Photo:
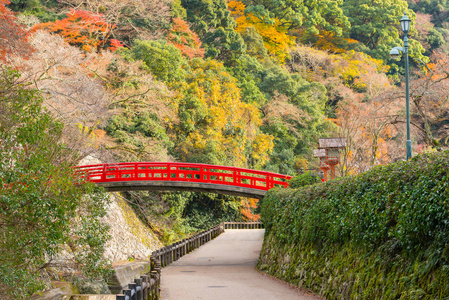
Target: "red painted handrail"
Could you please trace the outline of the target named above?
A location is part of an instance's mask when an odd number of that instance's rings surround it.
[[[134,162],[130,163],[101,164],[81,166],[77,167],[78,172],[84,172],[87,180],[96,183],[108,182],[151,181],[166,181],[189,182],[218,184],[250,188],[261,190],[268,190],[276,186],[281,186],[286,187],[289,185],[287,181],[291,179],[291,176],[262,171],[240,168],[204,164],[186,163],[157,162]]]

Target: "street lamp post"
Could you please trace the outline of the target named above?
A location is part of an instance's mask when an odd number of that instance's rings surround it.
[[[412,155],[411,143],[410,130],[410,118],[409,83],[409,68],[408,49],[409,45],[408,44],[408,39],[407,35],[410,29],[411,21],[407,16],[405,12],[404,15],[400,21],[402,31],[404,32],[404,47],[395,47],[390,51],[390,55],[394,60],[400,57],[399,50],[405,54],[405,58],[406,76],[405,74],[406,82],[406,121],[407,130],[406,153],[406,159],[409,160]]]

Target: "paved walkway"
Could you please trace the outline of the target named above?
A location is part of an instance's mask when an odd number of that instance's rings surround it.
[[[226,300],[286,300],[295,299],[313,300],[321,299],[288,287],[286,284],[263,275],[255,270],[263,240],[264,230],[227,230],[223,234],[170,265],[162,269],[162,300],[191,300],[195,299]]]

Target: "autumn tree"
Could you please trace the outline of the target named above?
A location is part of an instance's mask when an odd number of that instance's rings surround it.
[[[435,147],[448,146],[448,129],[446,124],[449,117],[447,112],[449,108],[449,96],[447,92],[449,85],[449,59],[448,55],[442,52],[435,52],[431,57],[431,63],[427,64],[425,71],[415,74],[415,78],[411,80],[410,87],[410,96],[413,112],[412,122],[420,131],[422,138],[418,141],[425,144],[430,147]]]
[[[270,157],[270,161],[267,167],[269,171],[285,174],[296,174],[295,165],[296,161],[295,149],[298,145],[299,141],[302,137],[301,133],[298,126],[306,126],[307,121],[304,120],[307,116],[306,112],[300,109],[288,101],[288,99],[285,95],[275,94],[271,100],[263,108],[264,115],[262,131],[274,136],[274,152]]]
[[[259,18],[252,13],[245,14],[245,5],[239,1],[230,1],[227,6],[231,12],[231,14],[236,20],[237,24],[236,31],[242,34],[242,36],[247,35],[252,28],[258,32],[263,39],[264,45],[268,52],[268,53],[277,58],[282,62],[285,60],[288,50],[294,43],[294,37],[288,35],[287,28],[280,26],[282,25],[280,19],[274,18],[273,22],[266,23],[264,20]]]
[[[139,39],[144,40],[149,39],[162,38],[165,31],[169,28],[170,20],[170,1],[164,0],[153,0],[149,1],[135,0],[123,0],[119,1],[113,0],[58,0],[59,3],[67,6],[72,9],[89,11],[96,15],[101,14],[105,22],[117,25],[112,32],[112,36],[118,40],[124,41],[128,47],[134,39]]]
[[[326,114],[338,125],[334,134],[345,138],[347,146],[342,153],[342,160],[338,167],[341,175],[353,174],[365,171],[375,165],[389,163],[401,157],[401,153],[395,150],[396,141],[401,139],[403,132],[395,122],[399,117],[402,121],[403,108],[398,90],[393,87],[385,73],[389,69],[380,61],[360,52],[350,51],[340,54],[333,54],[304,46],[298,46],[291,53],[287,65],[292,71],[300,74],[310,81],[318,81],[326,87],[328,98]]]
[[[61,35],[67,43],[77,46],[85,51],[90,52],[94,51],[98,52],[102,49],[108,48],[109,50],[114,51],[123,46],[121,42],[115,39],[111,38],[112,30],[115,26],[115,25],[106,22],[102,14],[95,14],[88,11],[76,10],[72,10],[67,14],[67,18],[53,22],[39,24],[33,27],[34,31],[42,29]]]
[[[223,165],[228,165],[244,167],[248,165],[248,159],[252,160],[252,167],[261,168],[266,163],[273,146],[272,137],[259,131],[261,120],[257,108],[251,104],[243,103],[240,99],[239,91],[236,85],[235,79],[231,77],[220,63],[213,61],[204,61],[197,58],[189,62],[189,71],[186,75],[184,84],[178,87],[181,92],[180,97],[175,100],[181,122],[175,127],[178,131],[177,152],[180,158],[185,161],[199,162]]]
[[[189,26],[186,22],[179,18],[173,18],[173,22],[172,27],[169,32],[167,36],[167,40],[177,48],[180,50],[183,55],[189,58],[198,57],[204,57],[205,50],[201,47],[202,43],[196,33],[190,30]]]
[[[110,95],[109,106],[112,115],[104,128],[112,140],[107,141],[102,145],[114,154],[115,158],[121,161],[174,161],[173,157],[169,154],[169,150],[173,147],[173,143],[169,137],[167,131],[171,122],[177,119],[174,109],[169,106],[169,98],[175,95],[161,82],[156,81],[148,71],[142,68],[143,61],[138,60],[134,61],[129,58],[129,53],[124,52],[121,57],[111,53],[105,57],[98,58],[89,65],[96,74],[103,79]]]
[[[401,114],[403,107],[397,97],[394,97],[395,91],[394,89],[388,92],[383,92],[370,99],[366,100],[360,95],[340,101],[337,111],[337,122],[339,135],[346,140],[347,148],[343,151],[341,163],[338,167],[342,175],[358,174],[366,171],[376,165],[386,164],[392,162],[401,157],[401,153],[396,150],[402,148],[395,142],[399,139],[403,138],[403,131],[395,125],[395,118]]]
[[[236,61],[234,68],[230,69],[234,77],[238,79],[238,83],[241,89],[244,101],[257,105],[263,112],[264,120],[261,130],[266,134],[274,136],[274,151],[267,166],[272,171],[293,174],[297,171],[296,162],[303,155],[309,155],[319,136],[324,134],[333,127],[332,123],[326,120],[325,111],[325,106],[327,99],[326,89],[321,83],[308,81],[307,77],[295,71],[279,66],[276,62],[269,59],[262,61],[248,55],[243,55]],[[276,113],[276,108],[280,103],[275,100],[282,99],[282,106],[288,106],[295,118],[288,120],[289,124],[285,124],[286,119],[275,117],[270,117],[270,113]]]
[[[4,63],[10,60],[11,57],[16,56],[25,58],[29,58],[33,51],[33,49],[28,42],[29,34],[26,30],[23,25],[18,24],[15,16],[13,12],[9,9],[4,6],[11,2],[7,0],[0,0],[0,60]]]
[[[80,49],[65,43],[62,37],[40,30],[32,35],[30,42],[36,49],[29,61],[16,60],[11,63],[22,66],[21,71],[22,77],[27,79],[32,88],[40,91],[44,101],[44,105],[52,114],[55,119],[66,124],[65,129],[76,129],[80,134],[79,139],[82,135],[81,132],[92,133],[109,116],[108,107],[109,96],[105,88],[99,80],[92,76],[93,74],[86,67],[90,60],[94,58],[97,54],[82,55]],[[66,135],[75,138],[75,134]]]
[[[240,208],[240,212],[242,215],[244,220],[247,221],[259,221],[260,219],[260,215],[255,212],[260,204],[258,199],[248,198],[242,198],[241,203],[242,207]]]

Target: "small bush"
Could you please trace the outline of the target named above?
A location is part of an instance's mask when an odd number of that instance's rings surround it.
[[[311,185],[317,183],[322,182],[320,177],[316,174],[308,171],[302,174],[295,176],[290,180],[289,185],[290,188],[299,188],[305,186]]]

